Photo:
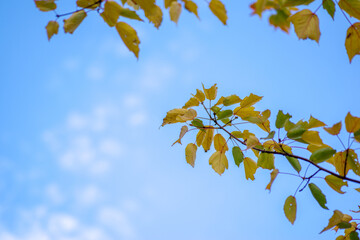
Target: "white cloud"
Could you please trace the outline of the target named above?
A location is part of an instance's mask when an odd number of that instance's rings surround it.
[[[142,106],[143,104],[143,99],[139,95],[133,94],[129,94],[131,95],[126,95],[123,99],[123,105],[127,108],[138,108]]]
[[[129,118],[129,124],[134,127],[137,127],[144,124],[147,120],[147,114],[145,112],[139,111],[138,112],[132,113]]]
[[[63,62],[63,64],[64,68],[69,71],[74,71],[79,68],[80,64],[80,61],[78,59],[74,58],[69,58],[67,59]]]
[[[91,80],[97,81],[102,80],[105,78],[105,71],[103,67],[98,65],[94,65],[96,64],[89,66],[86,71],[86,76]]]
[[[53,235],[57,236],[63,234],[69,234],[73,233],[78,230],[79,226],[78,220],[73,217],[73,216],[66,214],[55,214],[51,216],[50,217],[48,221],[48,229],[51,235]]]
[[[119,234],[124,238],[130,239],[135,237],[135,232],[127,216],[122,212],[114,208],[104,208],[100,210],[99,215],[100,222]]]
[[[140,81],[143,87],[147,90],[157,90],[161,89],[163,85],[171,81],[175,76],[175,68],[171,65],[168,63],[160,61],[152,61],[150,62],[149,62],[144,65],[144,69],[141,70]]]
[[[101,194],[99,190],[96,186],[92,185],[88,185],[90,186],[86,186],[76,192],[76,198],[78,203],[82,206],[86,205],[90,205],[94,204],[101,198]]]
[[[45,192],[46,195],[52,203],[56,204],[60,204],[64,202],[65,198],[63,194],[60,190],[58,186],[59,185],[54,184],[50,184],[46,187]]]

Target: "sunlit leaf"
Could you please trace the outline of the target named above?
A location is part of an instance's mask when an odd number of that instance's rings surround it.
[[[140,41],[137,34],[136,30],[134,29],[128,24],[124,22],[119,22],[116,24],[116,28],[121,38],[126,46],[130,51],[134,53],[134,54],[138,59],[140,50],[139,47]]]
[[[34,0],[35,3],[37,8],[41,11],[45,12],[54,10],[58,7],[57,6],[55,2],[55,0]]]
[[[219,120],[230,117],[233,115],[233,111],[229,109],[227,110],[221,111],[217,113],[217,119]]]
[[[248,157],[245,157],[243,161],[244,162],[245,176],[247,180],[249,179],[253,180],[255,179],[254,174],[256,173],[257,167],[257,163],[255,161]]]
[[[181,122],[185,122],[189,120],[193,120],[196,116],[197,115],[195,110],[191,109],[184,109],[180,108],[182,109],[174,109],[169,111],[166,116],[163,120],[163,122],[161,126],[165,126],[167,124],[171,124]]]
[[[357,22],[348,28],[346,36],[345,45],[349,59],[350,63],[355,55],[360,55],[360,22]]]
[[[59,25],[58,22],[54,21],[49,21],[46,27],[48,40],[50,41],[50,39],[51,39],[53,35],[58,34]]]
[[[260,145],[260,143],[258,139],[257,140],[256,136],[252,135],[247,138],[246,139],[246,143],[247,149],[253,148],[254,147]]]
[[[329,219],[329,223],[328,224],[320,233],[324,233],[323,232],[328,230],[332,228],[342,221],[342,219],[344,215],[343,213],[338,210],[335,210],[332,217]]]
[[[205,95],[201,90],[197,89],[196,91],[197,91],[195,95],[192,96],[196,97],[200,102],[203,102],[205,99]]]
[[[207,152],[211,147],[213,141],[214,129],[212,128],[206,128],[206,133],[203,141],[202,144],[203,147],[205,152]]]
[[[83,10],[76,12],[71,15],[68,19],[64,19],[64,29],[65,33],[70,33],[72,34],[77,28],[81,23],[87,15],[85,11]]]
[[[340,0],[339,3],[338,2],[340,8],[346,12],[351,16],[356,18],[360,20],[360,1],[356,0]]]
[[[333,0],[323,0],[323,4],[322,5],[323,7],[334,20],[335,8],[335,4]]]
[[[282,110],[279,110],[277,115],[275,124],[276,128],[278,128],[279,129],[284,127],[286,121],[292,117],[291,115],[287,113],[288,114],[284,114]]]
[[[196,106],[199,106],[200,103],[198,99],[199,98],[193,97],[191,98],[187,101],[183,107],[184,108],[188,108]]]
[[[219,151],[215,151],[217,152],[213,153],[209,160],[209,164],[211,165],[215,172],[217,172],[220,176],[223,172],[224,174],[225,169],[228,169],[228,161],[226,157],[225,153]]]
[[[328,185],[337,192],[341,194],[342,194],[346,193],[344,192],[340,189],[344,186],[348,186],[348,183],[337,177],[332,175],[329,175],[325,177],[325,180]]]
[[[228,106],[241,102],[240,96],[239,98],[237,95],[231,95],[229,96],[224,98],[223,101],[224,106]]]
[[[270,139],[273,139],[275,135],[275,131],[271,131],[268,135],[268,136],[264,138],[260,138],[264,140]]]
[[[307,39],[307,38],[317,41],[315,42],[319,42],[320,37],[319,20],[316,14],[311,12],[309,9],[305,9],[300,11],[289,17],[289,21],[291,21],[294,25],[295,31],[299,39]]]
[[[360,129],[360,118],[353,116],[349,112],[346,116],[345,119],[345,123],[347,132],[352,133],[353,133]],[[360,24],[359,22],[359,26],[360,28]],[[359,33],[360,35],[360,32]],[[359,39],[360,41],[360,38]]]
[[[267,169],[271,170],[275,168],[274,164],[274,160],[275,158],[273,154],[263,153],[261,153],[258,158],[257,165],[259,167],[264,168],[262,169]]]
[[[238,146],[234,146],[232,149],[232,152],[235,164],[239,167],[241,163],[242,163],[244,159],[244,155],[240,148]]]
[[[275,27],[275,29],[278,28],[287,33],[289,33],[290,26],[290,22],[288,19],[290,15],[286,12],[280,9],[278,9],[277,11],[276,9],[276,14],[272,14],[269,18],[269,23]]]
[[[198,130],[200,131],[198,132],[196,138],[196,143],[198,147],[199,145],[199,148],[202,144],[206,134],[206,131],[202,130]]]
[[[179,139],[175,141],[172,145],[172,146],[176,144],[177,143],[182,144],[181,141],[181,140],[183,137],[187,132],[188,131],[188,127],[185,125],[186,126],[182,126],[179,137]]]
[[[337,151],[329,147],[325,147],[327,148],[322,148],[313,152],[311,156],[310,155],[310,160],[315,163],[320,163],[325,161],[333,156],[336,152]]]
[[[311,183],[308,185],[311,192],[313,196],[322,208],[328,210],[327,206],[325,205],[327,202],[325,195],[322,192],[314,183]]]
[[[172,2],[176,1],[175,2],[178,0],[164,0],[164,5],[166,9],[170,7],[172,3]]]
[[[324,127],[324,130],[330,134],[333,135],[338,135],[340,133],[342,126],[342,124],[343,123],[339,122],[335,124],[331,127]]]
[[[163,16],[161,8],[157,5],[155,4],[155,0],[136,0],[137,5],[139,5],[142,10],[143,8],[145,15],[145,17],[152,23],[153,23],[156,28],[159,28],[162,22]]]
[[[243,99],[240,104],[241,108],[246,108],[250,107],[261,100],[263,98],[262,96],[258,96],[254,94],[251,93],[251,94]]]
[[[194,167],[196,156],[197,146],[195,144],[191,143],[189,143],[185,149],[185,155],[187,163],[189,164],[193,167]]]
[[[100,6],[99,0],[77,0],[76,3],[78,7],[83,8],[95,9]]]
[[[303,140],[309,144],[317,145],[318,146],[322,146],[323,144],[322,140],[319,135],[319,132],[315,131],[307,131],[303,133],[301,137]]]
[[[214,147],[216,151],[224,152],[229,150],[227,143],[224,137],[220,134],[216,134],[214,137]]]
[[[273,183],[277,176],[279,172],[279,171],[278,169],[274,169],[270,174],[270,179],[271,177],[270,181],[266,187],[267,190],[271,191],[271,188]]]
[[[209,7],[210,9],[217,18],[225,25],[226,25],[227,19],[227,13],[224,4],[219,0],[211,0],[209,4]]]
[[[286,200],[284,206],[284,211],[285,215],[289,221],[290,221],[293,225],[296,219],[297,206],[296,202],[296,198],[293,196],[289,196]]]
[[[284,6],[289,7],[291,7],[303,5],[307,5],[313,2],[314,1],[316,0],[286,0]]]
[[[199,18],[198,13],[198,7],[196,3],[190,0],[184,0],[182,1],[186,4],[184,6],[186,10],[195,14],[197,18]]]
[[[178,21],[178,20],[180,16],[182,8],[181,4],[176,1],[173,1],[171,4],[169,12],[171,21],[175,22],[177,25]]]
[[[122,7],[116,2],[111,0],[107,0],[109,1],[106,1],[104,7],[104,11],[100,14],[101,16],[107,24],[111,27],[115,26],[117,22],[120,15],[121,10],[122,12]]]
[[[268,0],[257,0],[255,4],[255,13],[257,14],[261,17],[262,16],[262,12],[263,12],[266,6],[266,4]]]
[[[216,99],[218,87],[216,85],[218,84],[214,84],[211,88],[207,89],[206,90],[203,84],[203,88],[205,95],[205,97],[209,100],[214,100]]]
[[[310,116],[308,127],[308,129],[320,127],[326,126],[326,124],[321,121],[317,119],[312,116]]]
[[[120,12],[120,16],[123,17],[124,17],[135,20],[142,21],[143,21],[136,12],[131,10],[127,8],[122,8]]]
[[[194,119],[191,123],[192,126],[199,128],[202,128],[200,129],[204,128],[204,126],[202,120],[195,118],[197,119]]]
[[[295,127],[291,129],[287,132],[287,137],[291,139],[296,139],[301,137],[306,131],[306,129],[300,126],[296,126],[298,127]]]
[[[300,172],[302,168],[301,169],[301,165],[298,159],[296,158],[291,157],[287,156],[286,157],[287,159],[291,165],[298,173]]]

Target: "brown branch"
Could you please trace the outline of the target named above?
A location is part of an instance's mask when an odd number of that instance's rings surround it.
[[[56,17],[59,18],[65,16],[70,15],[75,13],[86,9],[89,8],[93,7],[95,5],[99,4],[104,0],[99,0],[94,3],[86,7],[70,12],[62,14],[56,14]]]

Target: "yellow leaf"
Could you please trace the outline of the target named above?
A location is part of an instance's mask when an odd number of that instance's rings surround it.
[[[217,106],[223,104],[223,100],[226,99],[222,96],[221,96],[214,106]]]
[[[274,160],[275,158],[273,154],[264,153],[260,153],[260,155],[258,157],[257,166],[262,168],[264,169],[268,169],[270,170],[275,169],[274,162]]]
[[[116,24],[116,28],[121,38],[126,46],[130,51],[134,53],[134,54],[138,59],[140,50],[139,47],[140,41],[137,35],[137,33],[135,29],[134,29],[128,24],[124,22],[119,22]]]
[[[352,116],[349,112],[345,118],[345,124],[347,132],[352,133],[353,133],[360,129],[360,118]]]
[[[120,16],[125,17],[131,19],[137,20],[139,21],[143,21],[138,15],[136,12],[131,10],[127,8],[122,8],[120,12]]]
[[[356,191],[360,192],[360,188],[355,188]]]
[[[227,143],[224,137],[220,134],[216,134],[214,137],[214,146],[216,151],[224,152],[229,150]]]
[[[229,106],[234,104],[242,102],[241,101],[241,99],[236,95],[231,95],[229,96],[224,98],[223,101],[224,106]]]
[[[243,120],[249,117],[258,117],[260,113],[259,111],[254,111],[255,108],[253,107],[248,107],[244,108],[240,107],[238,107],[234,109],[234,115],[236,115],[242,118]]]
[[[178,115],[176,118],[177,121],[180,122],[185,122],[191,120],[192,120],[197,116],[197,112],[193,109],[188,109],[188,111],[183,115]]]
[[[254,147],[258,145],[260,145],[260,143],[258,139],[254,136],[250,135],[252,136],[249,136],[246,140],[247,149],[253,148]]]
[[[338,135],[340,133],[342,126],[342,124],[343,123],[339,122],[335,124],[331,127],[324,127],[324,130],[330,134],[333,135]]]
[[[186,133],[187,133],[188,129],[189,128],[185,125],[186,126],[182,126],[179,137],[179,139],[172,144],[172,146],[177,143],[182,144],[181,141],[181,140]]]
[[[324,145],[321,138],[320,139],[319,132],[317,131],[305,131],[301,136],[302,140],[303,140],[309,144],[314,144],[312,145],[320,146]]]
[[[216,85],[218,84],[214,84],[211,88],[207,89],[206,90],[203,84],[202,84],[205,95],[206,98],[210,100],[215,100],[217,95],[217,91],[218,89]]]
[[[166,9],[170,7],[172,3],[173,2],[177,0],[164,0],[164,5]]]
[[[342,194],[346,193],[344,192],[340,189],[344,186],[348,186],[348,183],[337,177],[332,175],[329,175],[325,177],[325,180],[326,182],[332,189],[341,194]]]
[[[226,25],[227,19],[227,13],[224,4],[219,0],[211,0],[209,4],[209,7],[210,9],[217,18],[225,25]]]
[[[187,163],[189,164],[193,167],[194,167],[196,156],[197,146],[195,144],[191,143],[189,143],[185,149],[185,155]]]
[[[104,7],[104,11],[100,14],[101,16],[107,24],[111,27],[115,26],[117,22],[120,15],[121,10],[122,12],[122,7],[116,2],[111,0],[107,0],[109,1],[106,1]]]
[[[277,176],[279,172],[279,170],[277,169],[275,169],[271,172],[270,176],[271,178],[269,183],[266,187],[267,190],[271,191],[271,188],[273,183]]]
[[[346,170],[344,175],[345,165],[346,157],[349,157],[345,150],[342,152],[337,152],[334,157],[334,162],[336,170],[341,176],[343,176],[348,173],[348,171],[351,169],[347,165]]]
[[[196,138],[196,142],[197,146],[201,146],[205,137],[206,131],[200,130],[199,131],[197,134]]]
[[[244,162],[245,175],[246,179],[250,179],[253,180],[255,179],[254,174],[256,173],[257,167],[257,163],[255,161],[248,157],[245,157],[243,162]]]
[[[198,6],[193,1],[189,0],[183,0],[183,1],[185,4],[185,6],[184,6],[186,10],[188,10],[190,12],[194,13],[197,17],[199,19],[198,13],[197,8],[198,10]]]
[[[325,144],[319,145],[311,144],[310,144],[307,146],[307,150],[311,152],[312,153],[320,149],[329,147],[331,147]]]
[[[35,3],[37,8],[41,11],[45,12],[55,10],[57,6],[55,2],[55,0],[34,0]]]
[[[215,151],[217,152],[213,153],[209,160],[209,164],[211,165],[215,172],[219,174],[220,176],[223,172],[224,174],[225,169],[228,169],[228,160],[225,154],[225,153],[219,151]]]
[[[196,91],[198,92],[194,95],[193,96],[197,98],[200,102],[203,102],[205,99],[205,95],[201,90],[197,89]]]
[[[70,33],[72,34],[77,28],[81,23],[87,15],[85,11],[83,10],[76,12],[71,15],[68,19],[64,19],[64,27],[65,33]]]
[[[171,4],[169,12],[171,21],[175,22],[177,25],[178,21],[178,20],[180,16],[182,8],[181,4],[175,1],[174,0]]]
[[[313,128],[322,127],[327,125],[321,121],[317,119],[312,116],[310,116],[308,127],[307,127],[308,129]]]
[[[58,22],[54,21],[49,21],[46,27],[48,39],[50,42],[51,37],[55,34],[58,34],[59,25]]]
[[[339,3],[338,2],[340,8],[345,11],[351,16],[356,18],[360,20],[360,1],[356,0],[340,0]]]
[[[294,25],[295,31],[299,39],[305,39],[309,38],[316,41],[317,42],[319,42],[320,37],[319,20],[316,14],[312,13],[309,9],[305,9],[300,11],[289,17],[289,19]]]
[[[187,122],[185,121],[191,120],[196,117],[196,116],[196,111],[192,109],[173,109],[173,110],[168,111],[166,116],[163,120],[163,122],[161,126],[165,126],[167,124],[171,124],[181,122]],[[195,117],[192,116],[194,116],[195,114]],[[187,118],[188,120],[186,120]]]
[[[183,108],[187,108],[195,106],[199,106],[200,102],[199,101],[196,97],[193,97],[191,98],[187,101],[183,107]]]
[[[100,6],[99,0],[77,0],[76,4],[78,5],[76,6],[83,8],[95,9]]]
[[[248,108],[250,107],[259,101],[263,98],[262,96],[258,96],[254,94],[251,93],[251,94],[243,99],[240,104],[241,108]]]
[[[345,45],[349,59],[350,63],[355,55],[360,55],[360,22],[357,22],[348,28],[345,43]]]
[[[126,3],[135,10],[139,10],[140,8],[140,6],[133,0],[126,0]]]
[[[148,19],[149,21],[153,23],[156,28],[160,28],[159,27],[161,24],[163,15],[160,7],[155,4],[155,0],[136,0],[136,2],[140,7],[140,8],[144,10],[145,15]]]
[[[210,148],[212,144],[213,140],[214,129],[212,128],[206,128],[206,131],[204,139],[202,143],[202,145],[204,149],[205,152],[207,152]]]
[[[284,211],[285,215],[289,221],[290,221],[293,225],[296,219],[297,206],[296,202],[296,198],[293,196],[289,196],[286,200],[284,206]]]
[[[342,219],[344,215],[341,211],[337,210],[335,210],[332,217],[329,219],[329,223],[328,224],[320,233],[324,233],[323,232],[328,230],[332,228],[342,221]]]
[[[262,12],[263,12],[266,6],[267,0],[257,0],[255,4],[255,13],[259,15],[260,17],[262,16]]]

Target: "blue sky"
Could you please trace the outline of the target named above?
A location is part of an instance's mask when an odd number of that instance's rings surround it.
[[[334,239],[334,232],[317,235],[326,224],[334,209],[346,210],[356,208],[360,195],[350,188],[344,196],[333,192],[320,181],[316,182],[327,194],[329,212],[320,208],[312,197],[308,189],[297,195],[298,213],[294,227],[287,221],[283,213],[283,204],[287,196],[293,194],[300,180],[289,176],[278,176],[270,194],[264,190],[269,179],[268,172],[259,170],[254,182],[246,181],[243,168],[238,169],[231,161],[229,170],[219,177],[208,164],[209,155],[199,153],[194,170],[184,160],[184,146],[170,146],[178,137],[179,126],[168,126],[159,130],[162,120],[168,110],[182,106],[203,82],[207,87],[217,82],[220,95],[238,94],[241,98],[253,93],[265,97],[256,107],[271,110],[274,118],[279,109],[290,112],[296,120],[312,115],[331,125],[343,119],[348,111],[360,117],[358,91],[360,58],[356,57],[350,66],[344,46],[345,33],[348,26],[346,21],[337,11],[334,22],[322,8],[318,12],[322,34],[319,42],[298,40],[292,29],[289,35],[272,28],[265,19],[250,16],[249,1],[224,1],[228,9],[229,20],[226,28],[210,13],[204,1],[198,1],[201,21],[184,11],[177,26],[169,20],[169,15],[165,13],[163,25],[157,30],[147,23],[130,22],[137,30],[141,40],[139,61],[127,51],[115,30],[108,27],[96,13],[90,14],[72,36],[61,32],[48,43],[44,27],[53,17],[53,13],[42,13],[35,8],[33,1],[25,1],[21,6],[2,8],[0,16],[1,39],[0,128],[0,240],[90,240],[233,239]],[[57,1],[62,11],[74,10],[74,4]],[[335,138],[326,138],[326,142],[338,144]],[[286,169],[281,158],[275,162]],[[190,137],[185,137],[184,143],[192,141]],[[316,9],[316,3],[309,8]]]

